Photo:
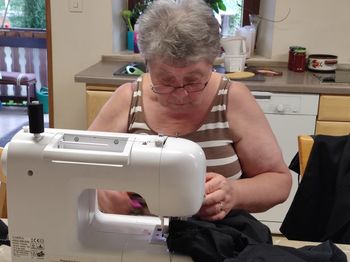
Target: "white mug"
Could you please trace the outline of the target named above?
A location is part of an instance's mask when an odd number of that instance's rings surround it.
[[[221,44],[223,47],[225,51],[225,54],[230,55],[234,55],[236,56],[241,55],[245,55],[247,51],[246,46],[246,42],[244,37],[238,36],[233,36],[231,37],[221,38]]]
[[[246,45],[247,53],[246,58],[250,58],[254,53],[255,44],[256,32],[256,28],[253,26],[245,26],[236,29],[236,35],[239,36],[244,37],[246,41]]]
[[[224,60],[224,67],[226,72],[240,72],[244,71],[245,67],[246,56],[244,55],[226,55],[225,53]]]

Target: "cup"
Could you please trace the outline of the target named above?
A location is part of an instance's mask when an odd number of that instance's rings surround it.
[[[132,51],[134,51],[134,32],[130,31],[128,31],[127,34],[127,50]]]
[[[253,56],[255,47],[256,29],[254,26],[243,26],[245,27],[240,27],[236,29],[236,35],[239,36],[244,37],[246,41],[246,45],[247,53],[246,58],[251,58],[249,57]]]
[[[244,38],[240,36],[233,36],[231,37],[221,38],[221,44],[225,51],[225,54],[233,56],[246,55],[247,50],[246,49],[246,45],[245,38]]]
[[[240,72],[244,71],[245,67],[246,56],[244,55],[225,55],[224,58],[224,64],[225,72]]]

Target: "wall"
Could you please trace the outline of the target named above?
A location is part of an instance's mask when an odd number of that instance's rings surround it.
[[[121,23],[112,12],[122,10],[127,1],[115,0],[82,0],[83,10],[81,13],[73,13],[69,11],[69,0],[51,0],[52,37],[53,81],[54,113],[54,127],[59,128],[86,129],[85,96],[85,85],[83,84],[74,82],[74,75],[91,65],[99,61],[102,54],[110,54],[115,49],[120,50],[123,40],[117,41],[113,41],[113,37],[118,38],[118,30],[112,28],[112,21],[117,24]]]
[[[326,53],[338,55],[338,62],[350,64],[350,53],[349,51],[350,41],[348,25],[350,24],[350,0],[344,0],[331,1],[325,0],[310,0],[306,1],[298,0],[285,0],[281,1],[271,0],[261,0],[260,15],[269,19],[276,20],[282,20],[288,13],[289,8],[290,12],[285,21],[274,23],[264,20],[261,21],[259,35],[257,42],[259,54],[278,61],[287,61],[287,55],[289,46],[294,45],[306,46],[308,54],[314,53]]]

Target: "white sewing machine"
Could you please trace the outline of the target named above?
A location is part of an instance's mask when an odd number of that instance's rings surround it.
[[[45,133],[32,135],[25,127],[7,145],[4,150],[2,161],[8,184],[8,220],[13,262],[33,261],[70,262],[150,261],[192,261],[189,257],[172,254],[168,252],[164,236],[158,226],[162,221],[157,217],[129,216],[105,214],[99,211],[97,204],[96,189],[105,189],[136,192],[145,199],[151,212],[159,216],[177,217],[190,216],[198,211],[203,201],[206,166],[204,153],[197,144],[185,139],[162,136],[155,136],[55,129],[45,129]]]

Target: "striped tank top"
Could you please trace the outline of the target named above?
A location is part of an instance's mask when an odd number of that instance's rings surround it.
[[[206,118],[201,125],[195,132],[179,137],[191,140],[201,146],[206,156],[207,172],[215,172],[231,179],[237,179],[241,177],[242,173],[238,157],[233,147],[232,135],[231,135],[226,115],[228,89],[230,85],[229,79],[223,76],[216,96],[212,104],[212,107]],[[132,133],[156,135],[156,133],[147,125],[143,111],[142,104],[142,92],[141,88],[142,84],[142,80],[140,77],[137,82],[136,89],[133,94],[129,115],[128,132]]]

